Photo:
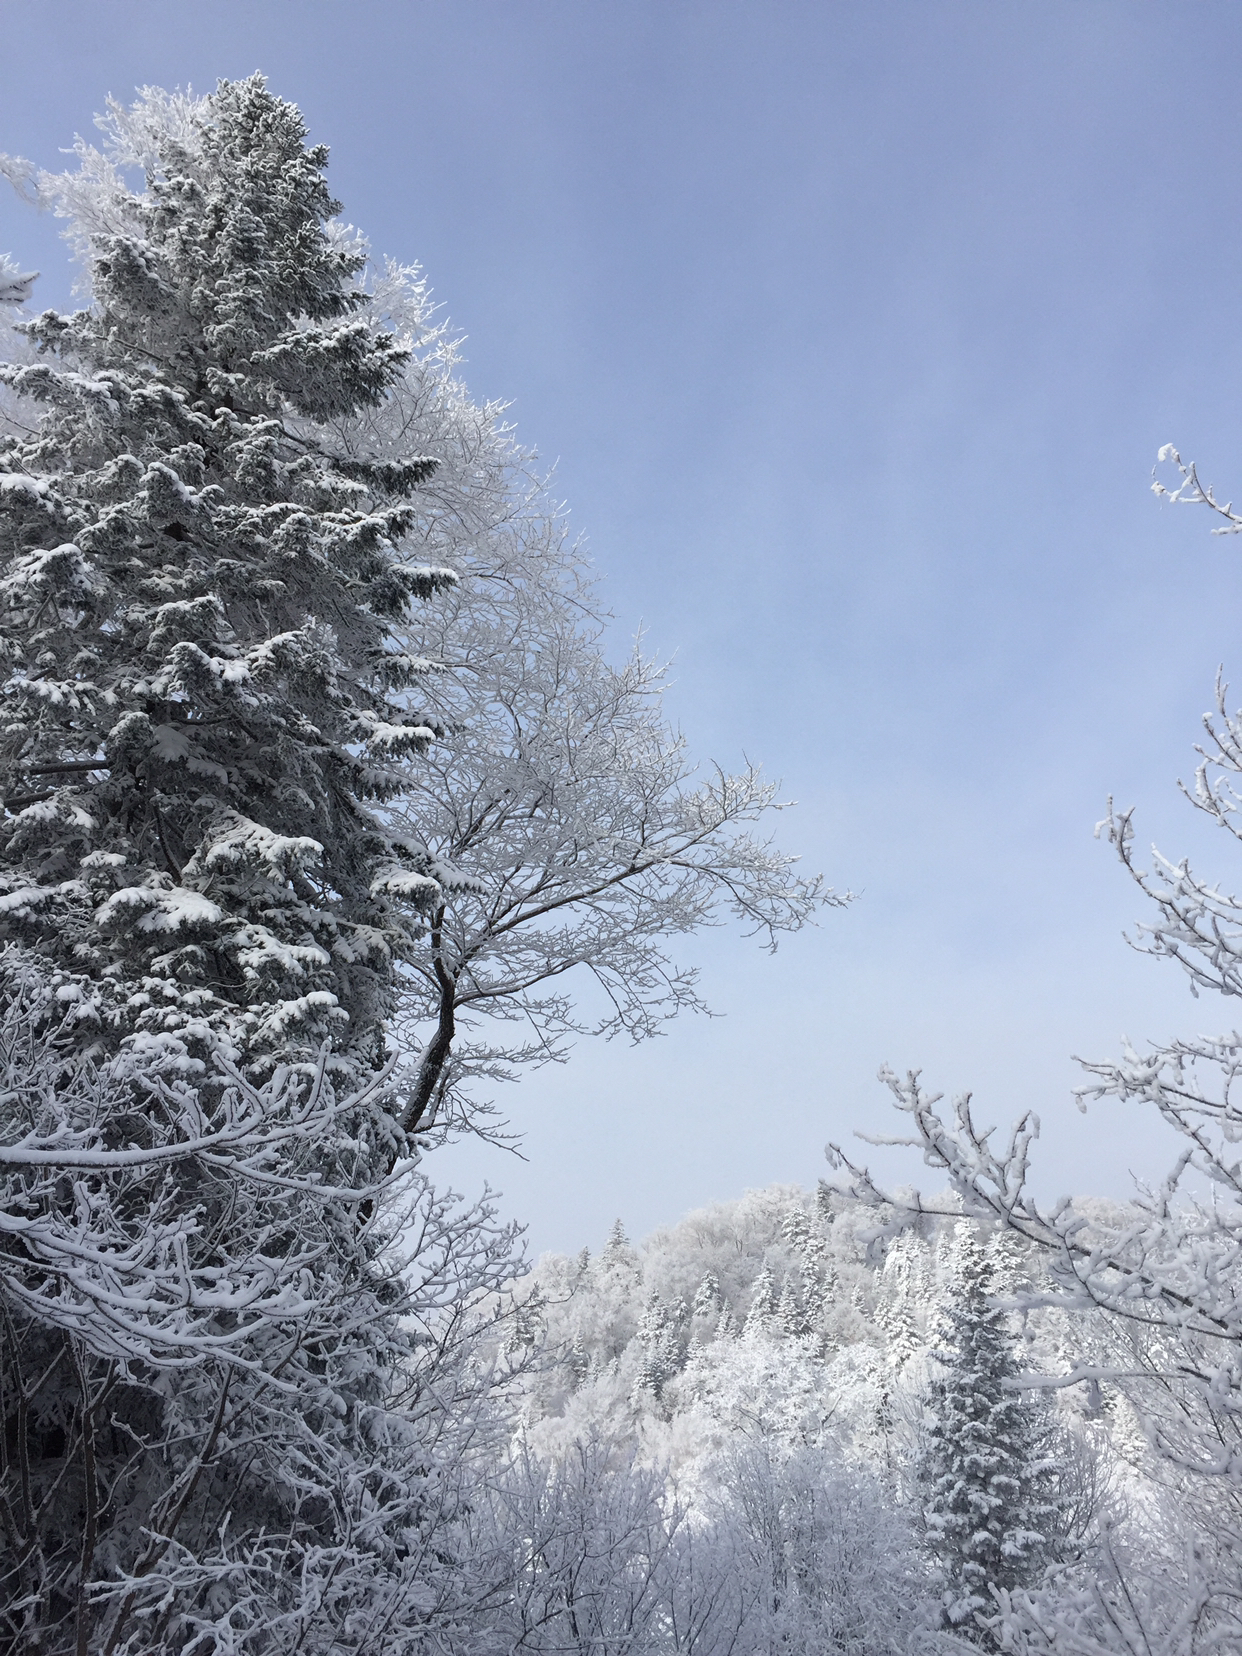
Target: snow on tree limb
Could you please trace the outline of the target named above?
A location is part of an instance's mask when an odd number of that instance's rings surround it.
[[[34,283],[37,278],[38,272],[22,273],[19,266],[6,254],[0,253],[0,305],[17,306],[25,304],[31,297]]]

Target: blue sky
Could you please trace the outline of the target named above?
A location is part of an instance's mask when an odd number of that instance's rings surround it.
[[[889,1128],[877,1065],[918,1066],[947,1091],[973,1086],[992,1119],[1032,1106],[1045,1118],[1045,1188],[1124,1191],[1129,1170],[1156,1172],[1161,1146],[1133,1114],[1072,1109],[1073,1053],[1107,1057],[1120,1040],[1233,1026],[1233,1008],[1192,999],[1175,970],[1134,956],[1120,936],[1143,906],[1092,830],[1110,795],[1139,806],[1139,836],[1239,884],[1224,846],[1177,797],[1218,664],[1242,687],[1242,543],[1212,538],[1202,514],[1160,508],[1147,489],[1157,448],[1172,440],[1227,494],[1242,495],[1239,9],[1215,3],[683,3],[679,0],[354,0],[354,4],[4,0],[0,13],[0,148],[50,165],[105,99],[148,82],[197,88],[261,68],[332,148],[332,184],[378,251],[422,261],[449,314],[469,334],[467,379],[478,397],[510,397],[521,434],[547,458],[604,575],[620,645],[641,622],[653,650],[677,656],[671,708],[703,758],[760,757],[799,802],[781,836],[861,900],[769,958],[723,931],[694,945],[718,1019],[683,1022],[648,1049],[593,1045],[503,1099],[526,1136],[526,1164],[492,1151],[453,1151],[441,1164],[459,1184],[500,1183],[538,1248],[598,1245],[616,1213],[637,1233],[696,1204],[776,1179],[813,1183],[825,1138]],[[64,302],[68,281],[54,226],[0,197],[0,247],[43,269],[42,302]],[[917,1179],[916,1161],[882,1161]]]

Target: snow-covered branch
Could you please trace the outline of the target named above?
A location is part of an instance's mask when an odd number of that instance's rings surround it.
[[[168,1366],[191,1366],[207,1356],[245,1364],[259,1328],[299,1327],[333,1315],[346,1262],[340,1258],[340,1223],[325,1224],[325,1213],[348,1210],[359,1216],[356,1246],[401,1175],[377,1183],[359,1172],[360,1151],[384,1128],[385,1072],[362,1090],[337,1099],[328,1078],[326,1049],[310,1077],[285,1070],[257,1088],[224,1058],[194,1086],[142,1070],[124,1058],[99,1065],[71,1060],[34,1035],[30,1008],[20,1003],[9,1010],[0,1051],[0,1294],[45,1324],[73,1335],[96,1355]]]
[[[340,424],[342,448],[381,459],[411,444],[437,453],[441,463],[421,493],[419,535],[460,571],[459,585],[422,611],[403,648],[411,656],[441,664],[417,686],[418,705],[445,735],[418,763],[401,765],[391,822],[418,845],[445,892],[431,919],[427,949],[408,960],[402,1021],[418,1060],[405,1117],[406,1126],[471,1116],[470,1081],[562,1056],[567,1039],[584,1030],[646,1038],[680,1010],[700,1007],[693,972],[669,960],[668,943],[730,914],[768,943],[808,922],[821,907],[844,902],[753,827],[778,806],[776,789],[752,765],[733,776],[717,767],[697,775],[682,737],[661,714],[664,670],[637,649],[618,666],[610,662],[590,575],[532,463],[493,412],[490,428],[463,402],[446,340],[431,327],[427,297],[415,274],[391,269],[376,282],[376,311],[410,343],[411,360],[385,406]],[[594,980],[600,1011],[581,1015],[570,976]],[[521,1036],[485,1034],[496,1022],[524,1027]]]

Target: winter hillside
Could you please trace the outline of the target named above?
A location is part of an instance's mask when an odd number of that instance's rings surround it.
[[[871,1209],[823,1183],[813,1197],[794,1186],[774,1186],[699,1210],[633,1247],[618,1224],[598,1256],[544,1255],[519,1290],[520,1318],[510,1341],[536,1345],[543,1358],[524,1385],[523,1419],[528,1440],[552,1452],[578,1436],[596,1434],[635,1447],[642,1461],[665,1468],[684,1493],[710,1487],[721,1459],[752,1438],[789,1452],[809,1445],[829,1451],[858,1472],[891,1479],[894,1490],[911,1485],[929,1417],[927,1398],[942,1343],[944,1317],[961,1298],[961,1258],[974,1229],[946,1220],[923,1220],[885,1236]],[[1111,1489],[1152,1501],[1156,1469],[1124,1395],[1086,1382],[1055,1394],[1052,1422],[1074,1458],[1099,1459]],[[1068,1342],[1080,1348],[1083,1335],[1057,1310],[1027,1310],[1006,1319],[1021,1371],[1043,1375],[1063,1367]],[[999,1231],[986,1239],[999,1296],[1034,1286],[1043,1272],[1038,1256]],[[1097,1325],[1101,1361],[1108,1330]]]
[[[867,1571],[867,1587],[831,1571],[836,1614],[863,1615],[873,1593],[927,1638],[937,1624],[989,1641],[972,1623],[974,1610],[996,1613],[995,1589],[1036,1585],[1046,1570],[1065,1596],[1074,1580],[1179,1581],[1190,1592],[1185,1556],[1189,1509],[1185,1484],[1149,1441],[1140,1376],[1159,1364],[1158,1341],[1135,1339],[1098,1313],[1086,1320],[1046,1303],[1050,1281],[1042,1253],[1004,1229],[931,1215],[909,1221],[822,1182],[813,1196],[793,1186],[774,1186],[702,1209],[633,1246],[618,1221],[599,1255],[544,1255],[522,1287],[507,1350],[534,1358],[522,1387],[520,1437],[527,1450],[555,1463],[583,1442],[599,1443],[657,1475],[697,1523],[727,1515],[760,1551],[798,1546],[797,1490],[810,1478],[836,1540],[854,1528],[855,1565]],[[1017,1388],[997,1387],[992,1426],[1002,1450],[1025,1438],[1029,1484],[1021,1496],[1037,1514],[1025,1540],[1038,1556],[1023,1569],[1023,1548],[1006,1532],[990,1566],[976,1570],[983,1591],[971,1593],[954,1577],[952,1529],[939,1505],[936,1465],[959,1424],[952,1382],[966,1331],[992,1320],[993,1353],[976,1351],[960,1386],[967,1403],[984,1395],[1002,1368]],[[1092,1370],[1078,1384],[1049,1391],[1029,1382],[1075,1368]],[[760,1464],[767,1505],[757,1530],[753,1486]],[[1104,1224],[1125,1223],[1125,1209],[1089,1203]],[[978,1514],[971,1513],[970,1538],[978,1542]]]

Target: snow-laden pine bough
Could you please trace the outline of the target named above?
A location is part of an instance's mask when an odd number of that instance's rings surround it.
[[[386,1074],[353,1094],[336,1094],[323,1056],[310,1075],[286,1069],[258,1088],[223,1058],[212,1076],[145,1075],[132,1061],[70,1063],[16,1008],[0,1039],[0,1396],[8,1429],[0,1469],[0,1517],[6,1538],[0,1574],[0,1649],[126,1652],[202,1649],[342,1651],[364,1629],[369,1650],[407,1651],[414,1636],[450,1635],[496,1588],[499,1557],[455,1560],[482,1463],[498,1455],[504,1417],[491,1368],[515,1264],[515,1234],[489,1211],[436,1193],[413,1158],[376,1182],[359,1176],[392,1126]]]

